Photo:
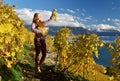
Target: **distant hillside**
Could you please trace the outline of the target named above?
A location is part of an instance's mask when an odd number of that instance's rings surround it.
[[[71,31],[72,33],[76,35],[81,34],[87,34],[94,33],[90,31],[81,27],[68,27]],[[49,27],[49,34],[51,35],[55,35],[56,31],[60,29],[62,27]]]
[[[100,36],[114,36],[119,35],[120,37],[120,32],[116,30],[112,29],[111,30],[109,29],[110,30],[105,29],[100,31],[94,31],[96,30],[92,31]]]
[[[82,27],[68,27],[71,31],[72,33],[76,35],[81,34],[88,34],[93,33],[93,32],[86,29]],[[54,36],[56,33],[61,27],[57,26],[56,27],[54,26],[49,26],[49,30],[48,34]],[[25,26],[29,31],[30,29],[30,25],[25,25]]]
[[[100,36],[114,36],[119,35],[120,37],[120,32],[116,30],[103,30],[99,31],[95,30],[91,31],[86,29],[82,27],[68,27],[72,32],[72,33],[76,35],[81,34],[88,34],[95,33]],[[62,27],[56,26],[49,26],[49,30],[48,34],[51,35],[55,35],[55,34],[57,31],[58,30]],[[29,31],[30,29],[30,25],[25,25],[25,26]]]
[[[86,29],[82,27],[68,27],[72,32],[72,33],[76,35],[81,34],[89,34],[93,33],[93,32]]]

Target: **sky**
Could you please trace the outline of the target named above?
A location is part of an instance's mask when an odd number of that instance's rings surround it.
[[[54,21],[48,24],[48,26],[62,26],[60,27],[66,26],[77,27],[81,27],[85,28],[89,30],[94,30],[101,31],[105,29],[111,30],[112,29],[120,31],[120,0],[4,0],[4,4],[15,5],[15,10],[18,15],[25,23],[26,24],[30,25],[32,22],[32,20],[34,13],[39,12],[41,14],[42,18],[43,21],[48,20],[51,15],[53,9],[55,8],[57,11],[57,21]]]

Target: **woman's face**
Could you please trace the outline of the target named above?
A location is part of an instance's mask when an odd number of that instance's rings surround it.
[[[36,18],[37,21],[41,20],[41,18],[40,14],[38,14],[37,13]]]

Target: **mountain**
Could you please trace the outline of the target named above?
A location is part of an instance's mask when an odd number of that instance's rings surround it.
[[[118,30],[110,29],[101,29],[100,31],[94,30],[93,32],[100,36],[116,36],[116,35],[120,36],[120,32]]]
[[[120,37],[120,32],[116,30],[112,29],[106,30],[108,29],[102,29],[98,31],[99,30],[91,30],[91,31],[82,27],[66,27],[70,29],[72,33],[76,35],[81,34],[89,34],[94,33],[100,36],[114,36],[119,35]],[[48,34],[54,36],[56,33],[61,27],[59,26],[49,26],[49,30]],[[25,25],[25,26],[29,31],[30,29],[30,25]]]
[[[86,29],[82,27],[66,27],[70,29],[72,33],[76,35],[81,34],[88,34],[93,33],[93,32]],[[47,33],[51,35],[55,35],[55,34],[57,31],[58,30],[62,27],[49,27],[49,32]]]
[[[93,32],[86,29],[82,27],[66,27],[70,29],[72,33],[76,35],[81,34],[89,34],[93,33]],[[57,26],[49,26],[49,30],[48,34],[54,36],[59,29],[63,27]],[[25,25],[25,26],[29,31],[30,29],[30,25]]]
[[[73,33],[73,34],[77,35],[78,34],[90,34],[94,32],[90,31],[89,30],[82,27],[68,27]]]

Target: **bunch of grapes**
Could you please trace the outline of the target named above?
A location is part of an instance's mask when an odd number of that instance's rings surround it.
[[[53,9],[52,13],[54,17],[54,21],[58,20],[57,19],[57,14],[56,9]]]

